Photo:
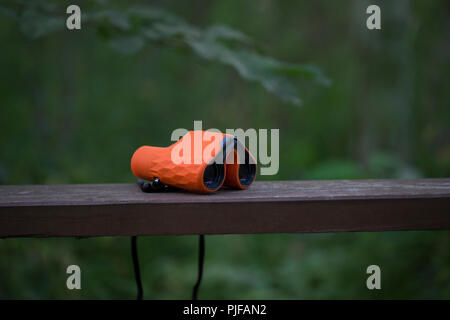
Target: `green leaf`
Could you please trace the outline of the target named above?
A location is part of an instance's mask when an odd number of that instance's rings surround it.
[[[128,20],[128,16],[124,13],[114,10],[110,9],[106,9],[104,10],[98,11],[94,13],[90,16],[90,19],[98,23],[106,23],[111,25],[119,29],[119,30],[126,31],[130,29],[130,24]]]
[[[140,5],[135,5],[126,10],[127,15],[131,18],[140,18],[149,21],[157,21],[171,23],[182,23],[183,21],[179,18],[173,15],[162,9],[150,6]]]
[[[298,96],[295,88],[286,78],[279,74],[274,66],[278,63],[276,60],[243,50],[236,51],[232,50],[221,44],[216,42],[200,41],[189,41],[190,45],[195,52],[204,58],[212,60],[217,60],[225,64],[233,67],[239,74],[243,78],[261,83],[264,88],[280,97],[283,100],[298,105],[302,103]]]
[[[286,63],[278,63],[274,68],[276,71],[288,76],[298,77],[302,77],[308,79],[313,80],[323,85],[327,86],[331,85],[332,81],[327,77],[323,73],[319,68],[313,65],[301,65]]]
[[[201,36],[201,32],[197,28],[189,26],[190,25],[180,24],[157,23],[153,24],[153,30],[158,33],[163,37],[169,38],[170,37],[176,37],[185,39],[186,41],[190,39],[195,39]]]
[[[206,29],[205,34],[206,38],[212,40],[235,40],[244,43],[248,43],[251,41],[250,40],[246,35],[239,31],[222,25],[215,25]]]

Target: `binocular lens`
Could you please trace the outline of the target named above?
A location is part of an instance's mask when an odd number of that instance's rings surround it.
[[[245,164],[240,164],[239,167],[239,179],[242,186],[246,187],[250,185],[253,181],[255,177],[256,171],[256,165],[254,164],[247,163]]]
[[[203,176],[203,180],[205,187],[209,189],[210,190],[214,190],[218,188],[222,183],[224,179],[225,175],[225,173],[224,164],[218,164],[214,162],[213,162],[206,167]]]

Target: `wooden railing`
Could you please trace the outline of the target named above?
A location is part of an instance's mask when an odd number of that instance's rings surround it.
[[[0,186],[0,238],[15,237],[82,237],[105,236],[205,234],[288,233],[405,230],[427,230],[450,229],[450,179],[421,179],[417,180],[364,180],[255,182],[247,191],[223,190],[211,195],[199,195],[180,191],[163,193],[142,193],[136,184],[36,185],[16,185]]]

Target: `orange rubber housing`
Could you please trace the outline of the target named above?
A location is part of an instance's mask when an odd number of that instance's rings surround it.
[[[238,140],[233,136],[221,133],[206,131],[191,131],[187,133],[177,142],[168,147],[159,147],[143,146],[136,150],[131,159],[131,170],[136,177],[147,180],[153,180],[157,177],[163,184],[195,192],[204,193],[210,193],[216,191],[224,184],[230,187],[238,189],[246,189],[254,181],[254,175],[249,183],[241,184],[239,177],[238,153],[235,149]],[[219,180],[213,181],[205,181],[207,169],[214,171]],[[226,160],[234,155],[234,164],[225,164]],[[244,147],[251,160],[255,160],[245,147]],[[191,152],[185,153],[186,150]],[[219,162],[218,166],[215,162]],[[254,161],[255,168],[256,171],[256,165]]]

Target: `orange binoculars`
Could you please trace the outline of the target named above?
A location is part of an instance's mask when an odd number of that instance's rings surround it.
[[[152,181],[158,181],[165,185],[201,193],[209,193],[217,191],[224,185],[236,189],[247,189],[255,180],[257,168],[255,159],[246,147],[233,135],[208,131],[189,131],[179,140],[168,147],[161,147],[143,146],[136,150],[131,159],[131,169],[136,178]]]

